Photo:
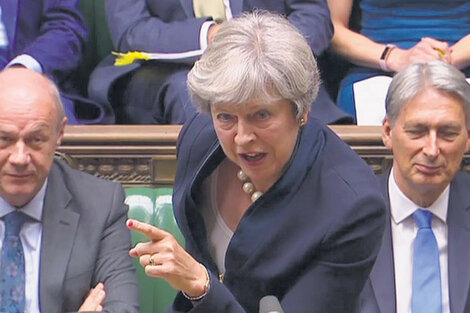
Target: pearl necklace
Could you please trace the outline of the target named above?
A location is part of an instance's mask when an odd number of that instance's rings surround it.
[[[256,191],[254,186],[249,180],[248,176],[240,169],[237,174],[238,179],[242,181],[243,183],[242,187],[243,191],[249,195],[250,195],[252,203],[253,202],[255,202],[263,193],[260,191]]]

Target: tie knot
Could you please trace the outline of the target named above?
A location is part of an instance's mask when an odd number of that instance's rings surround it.
[[[431,212],[426,210],[418,209],[413,214],[413,216],[419,229],[426,228],[431,228],[432,213]]]
[[[4,220],[5,226],[6,231],[5,232],[6,236],[18,236],[20,232],[22,226],[27,219],[27,216],[23,213],[17,210],[16,210],[4,216]]]

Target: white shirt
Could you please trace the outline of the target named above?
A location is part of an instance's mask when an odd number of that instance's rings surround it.
[[[26,205],[20,211],[32,218],[23,225],[20,232],[20,238],[23,246],[25,261],[25,313],[35,313],[39,312],[39,276],[40,254],[42,227],[42,215],[45,192],[47,184],[47,180],[35,197]],[[5,233],[5,227],[3,217],[7,214],[17,209],[7,203],[1,196],[0,198],[0,230],[0,252],[2,247]]]
[[[6,49],[8,46],[8,39],[4,23],[3,24],[2,13],[3,15],[1,6],[0,5],[0,49]]]
[[[225,273],[225,257],[228,246],[233,236],[233,232],[226,224],[218,209],[217,202],[217,184],[219,168],[216,168],[211,175],[207,178],[203,184],[203,191],[206,196],[203,200],[202,207],[202,214],[206,228],[207,237],[210,253],[218,268],[219,273]]]
[[[27,54],[21,54],[14,58],[7,64],[7,68],[11,66],[16,64],[21,65],[36,72],[43,73],[42,67],[38,61],[31,56]],[[2,9],[0,5],[0,49],[8,49],[8,38],[4,22],[2,16]]]
[[[391,222],[392,240],[395,271],[396,313],[412,313],[411,303],[412,297],[412,278],[414,242],[418,228],[412,215],[419,207],[403,194],[397,185],[394,177],[392,168],[392,173],[389,177],[388,185],[391,211]],[[432,228],[438,244],[441,275],[442,293],[442,303],[443,313],[450,313],[449,301],[448,278],[448,228],[446,222],[448,208],[449,192],[449,185],[435,202],[429,208],[423,208],[433,213],[432,224]]]

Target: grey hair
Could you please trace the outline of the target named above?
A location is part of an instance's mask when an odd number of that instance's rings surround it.
[[[193,101],[200,112],[209,112],[212,105],[223,104],[242,105],[255,100],[267,102],[286,100],[294,104],[297,120],[310,110],[311,106],[317,95],[321,80],[315,59],[311,49],[306,40],[298,30],[283,17],[263,11],[257,11],[250,13],[246,13],[239,17],[222,24],[212,42],[188,74],[188,87]]]
[[[63,103],[61,99],[60,92],[55,82],[51,79],[45,75],[43,75],[43,76],[46,80],[49,86],[49,93],[55,105],[57,111],[58,125],[58,129],[60,129],[62,121],[65,116],[65,111]]]
[[[441,61],[436,60],[425,63],[414,63],[409,65],[394,76],[387,93],[386,100],[386,115],[392,126],[394,125],[399,115],[406,103],[428,88],[432,88],[444,93],[452,95],[458,98],[462,103],[465,114],[467,130],[470,126],[470,85],[466,80],[464,74],[453,66]]]

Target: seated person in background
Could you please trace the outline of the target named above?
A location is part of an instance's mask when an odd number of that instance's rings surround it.
[[[285,15],[304,35],[315,54],[320,55],[328,46],[333,33],[333,29],[326,0],[296,0],[292,1],[280,0],[263,1],[223,0],[188,0],[184,1],[166,0],[105,0],[109,29],[117,52],[141,51],[161,54],[160,60],[139,62],[126,66],[113,66],[115,57],[111,56],[104,60],[93,73],[89,85],[89,96],[102,103],[111,103],[116,113],[118,123],[131,124],[181,124],[188,118],[195,114],[195,109],[190,100],[186,86],[186,79],[188,71],[210,43],[220,26],[221,21],[228,20],[242,12],[262,9]],[[327,123],[352,121],[352,117],[341,111],[329,97],[325,89],[321,87],[319,97],[313,107],[312,114],[319,119]]]
[[[62,161],[54,160],[54,152],[61,142],[67,121],[57,88],[54,83],[42,75],[25,68],[9,68],[0,73],[0,241],[1,245],[0,290],[0,312],[68,312],[75,311],[138,312],[138,288],[132,260],[127,253],[131,245],[129,232],[125,226],[127,209],[124,203],[124,193],[121,186],[72,169]]]
[[[44,0],[36,1],[16,0],[14,1],[0,1],[0,69],[10,66],[23,66],[40,73],[50,76],[60,86],[62,99],[69,124],[78,124],[79,120],[76,113],[74,101],[80,99],[73,91],[72,76],[73,70],[77,67],[82,57],[82,52],[87,34],[83,19],[78,8],[79,0]],[[92,104],[81,98],[84,108],[77,108],[82,111],[95,108]]]
[[[354,0],[328,0],[335,32],[330,49],[354,65],[341,83],[337,100],[338,106],[352,115],[356,115],[358,124],[373,124],[380,125],[385,115],[384,102],[390,80],[382,76],[389,76],[413,62],[424,62],[432,60],[441,60],[453,65],[470,77],[470,0],[435,0],[431,1],[413,0],[360,0],[361,21],[360,34],[348,28]],[[355,83],[376,76],[380,78],[355,84]]]
[[[361,296],[361,313],[394,312],[398,313],[443,312],[461,313],[470,312],[469,286],[470,282],[470,251],[468,247],[470,240],[470,215],[468,211],[470,204],[470,176],[459,171],[464,153],[470,148],[470,87],[463,74],[452,66],[439,60],[426,63],[413,63],[394,76],[386,99],[387,113],[383,126],[383,142],[393,153],[393,168],[381,177],[381,188],[388,202],[388,218],[380,252]]]
[[[272,14],[253,13],[231,20],[223,25],[201,58],[189,73],[188,85],[200,112],[184,125],[178,144],[178,165],[173,198],[175,215],[186,242],[187,253],[168,232],[134,220],[128,220],[128,227],[147,235],[151,241],[136,245],[130,252],[131,256],[138,257],[148,276],[163,278],[180,291],[170,312],[209,312],[214,313],[257,312],[260,299],[267,295],[274,295],[280,300],[286,312],[308,312],[351,313],[377,255],[384,226],[384,203],[371,170],[355,153],[328,128],[309,116],[311,104],[317,93],[320,81],[315,59],[306,40],[286,19]]]

